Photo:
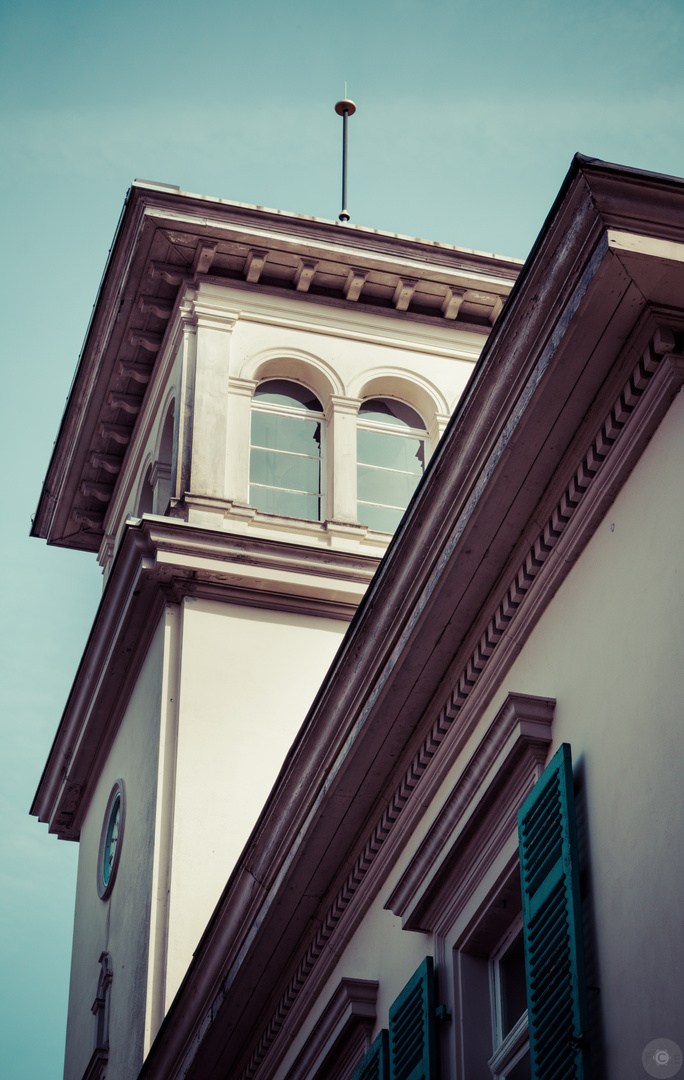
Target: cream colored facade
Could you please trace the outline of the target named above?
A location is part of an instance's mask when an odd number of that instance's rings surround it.
[[[284,1080],[301,1075],[296,1065],[339,981],[352,978],[378,983],[374,1022],[367,1032],[368,1044],[386,1027],[389,1008],[426,954],[440,959],[439,998],[452,1019],[439,1028],[442,1077],[491,1078],[489,1014],[477,1035],[481,1047],[480,1062],[464,1062],[458,963],[458,947],[500,893],[518,858],[517,829],[511,828],[499,852],[459,911],[424,917],[425,932],[405,929],[388,902],[413,862],[420,860],[427,836],[467,772],[511,692],[555,699],[547,759],[566,741],[572,745],[584,825],[589,832],[582,860],[592,888],[586,916],[590,998],[596,1048],[595,1074],[615,1079],[640,1074],[643,1049],[660,1034],[682,1045],[683,1029],[681,999],[684,929],[679,917],[684,875],[676,857],[684,830],[684,806],[681,795],[683,673],[678,651],[684,630],[684,503],[671,495],[681,489],[681,463],[684,458],[684,392],[680,390],[645,452],[580,557],[545,610],[478,719],[477,726],[445,774],[428,807],[401,848],[327,978],[304,1022],[294,1016],[297,1033],[277,1066],[262,1074]],[[626,680],[625,665],[639,677]]]

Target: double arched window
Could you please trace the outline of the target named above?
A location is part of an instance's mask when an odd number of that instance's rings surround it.
[[[320,521],[326,516],[348,521],[354,514],[353,487],[343,485],[332,493],[331,506],[323,506],[323,462],[325,419],[322,403],[309,388],[295,381],[275,378],[265,380],[257,386],[252,399],[249,479],[249,503],[259,511],[305,520]],[[412,407],[397,399],[373,397],[361,402],[357,421],[357,494],[356,515],[358,522],[383,533],[394,532],[424,471],[428,436],[423,419]],[[349,460],[354,449],[345,442],[352,432],[343,424],[339,430],[343,436],[336,449],[341,461]]]
[[[363,402],[359,410],[357,432],[357,514],[359,522],[383,532],[394,532],[425,469],[427,433],[424,422],[418,413],[403,402],[386,398],[371,398]]]
[[[321,402],[306,386],[288,380],[272,379],[260,384],[254,392],[251,423],[250,466],[250,504],[263,512],[310,520],[321,520],[321,465],[324,416]]]

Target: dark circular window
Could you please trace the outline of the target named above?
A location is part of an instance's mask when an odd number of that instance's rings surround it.
[[[119,863],[124,828],[125,806],[123,780],[117,780],[111,791],[104,817],[100,841],[97,868],[97,885],[100,898],[104,900],[109,896],[113,887]]]

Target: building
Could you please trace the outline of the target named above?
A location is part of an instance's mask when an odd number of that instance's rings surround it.
[[[516,268],[502,261],[304,221],[269,217],[279,255],[254,238],[242,246],[241,287],[207,274],[202,252],[236,273],[218,230],[188,258],[187,234],[219,229],[182,196],[135,189],[123,219],[34,529],[52,541],[99,549],[109,581],[33,810],[81,847],[66,1075],[202,1080],[377,1080],[443,1076],[463,1080],[676,1075],[684,1046],[682,888],[681,735],[683,590],[681,463],[684,446],[684,182],[577,157],[502,311]],[[307,421],[327,424],[331,526],[275,519],[246,488],[249,416],[296,408],[258,395],[277,378],[307,386],[319,404]],[[396,438],[430,441],[431,461],[370,584],[368,578],[386,537],[365,528],[348,485],[365,432],[393,436],[380,410],[398,400],[414,410]],[[123,463],[108,460],[117,484],[104,487],[96,433],[124,423],[95,407],[134,393],[124,342],[145,349],[144,336],[159,351]],[[340,389],[313,377],[293,341],[292,367],[281,369],[295,307],[300,318],[324,312],[355,357]],[[215,718],[230,716],[234,676],[227,660],[242,643],[257,660],[257,708],[237,693],[246,754]],[[136,314],[152,311],[149,283],[183,262],[198,275],[170,300],[166,333]],[[441,360],[452,342],[451,376],[490,319],[495,323],[467,385],[449,383]],[[260,312],[278,310],[274,336],[263,342],[251,325],[243,334],[263,350],[249,368],[235,292],[261,333]],[[248,281],[262,252],[291,270],[287,313],[281,284]],[[268,612],[251,637],[243,622],[221,635],[223,603]],[[346,620],[368,586],[334,657],[314,652],[328,621]],[[392,374],[368,356],[370,331],[384,317]],[[365,271],[385,314],[354,308],[353,283]],[[313,239],[330,246],[345,270],[331,283]],[[312,680],[288,714],[290,673],[305,667]],[[230,208],[230,229],[259,230],[256,212]],[[229,839],[233,816],[254,784],[254,801]],[[361,492],[364,466],[375,481],[385,465],[379,457],[357,465]],[[271,747],[282,711],[291,750]],[[441,401],[456,409],[437,446]],[[382,279],[378,261],[392,251],[394,279]],[[226,373],[226,356],[247,361],[245,373]],[[308,692],[313,701],[302,725],[297,710]],[[282,672],[271,661],[291,646]],[[167,414],[174,385],[174,436]],[[345,478],[335,473],[346,445]]]
[[[110,255],[32,531],[52,543],[98,553],[105,580],[102,602],[33,807],[59,836],[81,844],[67,1042],[67,1077],[105,1068],[109,1077],[136,1075],[191,960],[194,951],[318,688],[520,268],[512,261],[341,225],[191,196],[161,185],[133,184]],[[109,986],[104,1030],[98,1035],[90,1006],[105,999],[98,978]]]

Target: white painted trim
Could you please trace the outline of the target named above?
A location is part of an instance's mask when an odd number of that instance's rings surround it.
[[[162,1022],[169,1004],[166,993],[168,921],[169,916],[171,861],[174,809],[177,743],[181,632],[181,605],[167,603],[163,617],[164,625],[163,659],[161,678],[159,748],[154,833],[152,879],[150,894],[150,919],[143,1051],[146,1056]]]
[[[238,320],[300,330],[310,333],[381,345],[394,349],[413,351],[475,362],[486,339],[486,335],[456,328],[452,322],[423,323],[403,321],[398,325],[396,317],[363,310],[356,304],[349,307],[326,307],[296,298],[297,294],[289,293],[283,297],[246,292],[223,284],[201,281],[201,295],[213,293],[223,295],[225,306],[233,305]]]

